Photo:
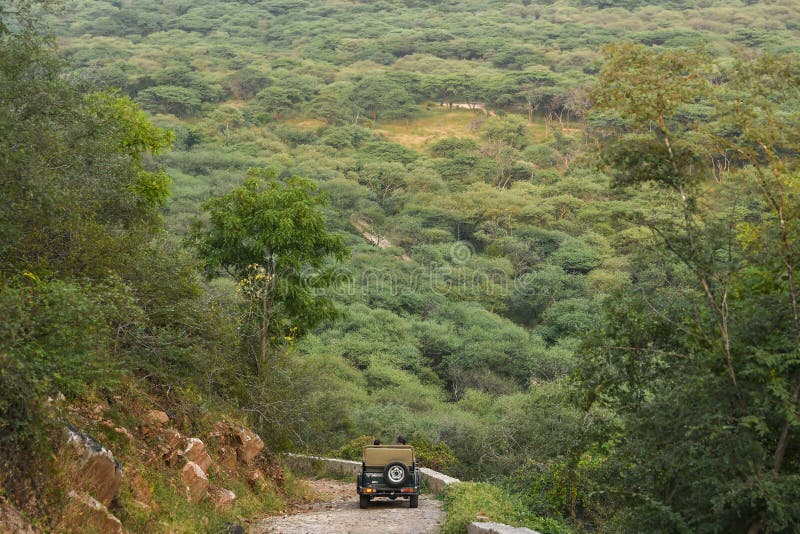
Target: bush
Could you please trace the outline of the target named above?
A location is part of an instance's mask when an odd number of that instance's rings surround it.
[[[536,530],[544,534],[568,534],[572,531],[565,525],[553,519],[531,516],[517,499],[500,488],[487,483],[463,482],[448,486],[444,494],[444,507],[447,514],[445,521],[440,531],[441,534],[460,534],[467,531],[468,526],[471,522],[476,521],[476,516],[481,515],[484,521],[489,521],[501,523],[513,526],[525,526]]]
[[[450,447],[443,441],[432,441],[423,434],[419,433],[415,433],[412,437],[409,443],[414,446],[416,458],[420,465],[440,472],[448,472],[449,469],[456,464],[458,460]]]
[[[31,506],[43,506],[41,493],[38,499],[33,499],[32,493],[42,491],[50,481],[52,451],[49,439],[49,428],[51,420],[39,400],[37,386],[23,363],[0,351],[0,496],[5,494],[18,504],[27,503]]]
[[[460,534],[467,531],[468,524],[476,520],[477,515],[485,516],[488,520],[501,523],[518,525],[514,522],[515,507],[510,496],[501,489],[488,483],[463,482],[451,485],[445,490],[444,499],[444,505],[447,516],[440,532],[444,534]]]
[[[375,437],[370,435],[362,435],[352,440],[340,448],[331,452],[331,457],[356,461],[361,461],[362,457],[362,450],[364,446],[373,445]]]
[[[117,280],[97,286],[84,286],[74,283],[56,281],[44,282],[28,273],[36,281],[29,286],[23,284],[0,286],[0,314],[3,318],[0,328],[0,353],[7,354],[31,383],[34,389],[46,394],[62,393],[74,397],[84,393],[88,383],[96,387],[112,389],[117,383],[121,370],[120,358],[115,357],[113,345],[123,327],[115,332],[115,325],[126,325],[134,322],[140,311],[134,304],[129,288]]]
[[[581,239],[569,238],[564,241],[556,252],[551,257],[552,262],[571,274],[585,274],[600,266],[602,262],[601,254],[593,247]]]

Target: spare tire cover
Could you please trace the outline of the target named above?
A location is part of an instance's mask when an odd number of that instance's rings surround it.
[[[403,463],[398,461],[389,463],[385,468],[383,474],[385,483],[390,486],[397,487],[402,485],[406,480],[408,476],[408,467]]]

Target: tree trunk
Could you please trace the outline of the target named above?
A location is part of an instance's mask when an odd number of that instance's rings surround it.
[[[267,354],[268,332],[268,327],[269,325],[267,312],[268,310],[268,291],[265,287],[262,298],[262,306],[261,313],[262,311],[260,338],[260,353],[257,365],[257,370],[259,374],[262,372],[266,361]]]

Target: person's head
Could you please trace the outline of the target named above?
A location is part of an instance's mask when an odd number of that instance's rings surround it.
[[[382,441],[379,439],[375,439],[373,445],[382,445]]]
[[[399,444],[403,444],[403,445],[407,444],[407,441],[405,437],[401,435],[397,437],[397,443]]]

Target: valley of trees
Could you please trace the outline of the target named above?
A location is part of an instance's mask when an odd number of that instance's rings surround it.
[[[0,9],[0,476],[0,493],[18,501],[48,492],[48,439],[55,424],[43,400],[60,394],[79,402],[132,391],[162,399],[188,419],[216,410],[241,414],[274,450],[349,455],[374,437],[408,436],[426,464],[467,480],[486,482],[506,505],[493,519],[550,532],[796,532],[800,525],[800,257],[800,5],[793,1],[683,0],[547,0],[499,1],[213,0],[14,2]],[[28,506],[43,525],[58,496],[49,495]]]

